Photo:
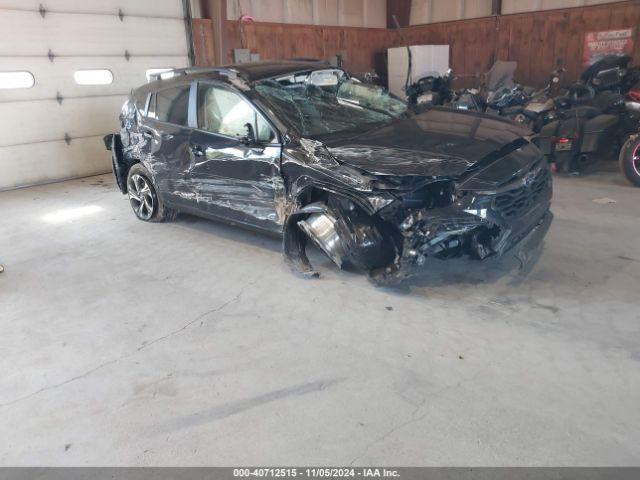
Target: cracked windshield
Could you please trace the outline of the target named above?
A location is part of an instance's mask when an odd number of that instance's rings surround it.
[[[256,84],[256,90],[279,115],[288,121],[291,127],[304,137],[315,137],[337,133],[359,133],[391,122],[395,119],[406,115],[407,107],[405,102],[389,93],[386,89],[375,85],[365,84],[356,79],[348,78],[343,71],[336,69],[301,72],[281,77],[264,80]]]

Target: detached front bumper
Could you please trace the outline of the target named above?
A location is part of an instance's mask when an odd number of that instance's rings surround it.
[[[478,260],[502,256],[511,253],[524,265],[529,262],[531,255],[541,243],[548,231],[553,220],[553,213],[547,209],[532,222],[524,227],[516,228],[499,227],[495,224],[488,222],[475,222],[471,219],[466,218],[467,223],[463,225],[456,223],[456,228],[451,228],[452,224],[445,224],[444,232],[442,231],[432,239],[424,242],[417,249],[415,241],[405,241],[402,255],[397,257],[393,263],[384,268],[372,270],[369,275],[376,284],[391,284],[399,282],[406,278],[424,271],[429,264],[429,260],[434,258],[443,259],[458,257],[466,257]],[[497,232],[497,236],[492,237],[492,232]]]
[[[530,258],[530,253],[536,249],[541,243],[543,239],[546,235],[550,227],[554,217],[552,211],[547,211],[546,213],[532,229],[518,240],[509,246],[509,250],[513,251],[515,256],[523,263],[527,263]]]
[[[467,257],[480,260],[501,255],[515,248],[517,256],[521,259],[528,257],[526,251],[533,248],[546,233],[553,218],[550,209],[552,190],[551,177],[546,164],[541,164],[524,176],[492,191],[464,190],[449,190],[445,199],[452,199],[444,206],[435,206],[431,201],[427,207],[411,208],[404,205],[416,205],[405,198],[399,199],[371,216],[345,198],[330,196],[327,202],[314,202],[289,215],[285,223],[283,249],[288,262],[298,271],[308,276],[317,276],[305,253],[306,240],[311,239],[340,268],[350,266],[360,270],[368,270],[373,281],[380,284],[398,282],[421,269],[432,259]]]
[[[548,230],[553,218],[550,208],[552,192],[551,178],[547,168],[542,168],[524,183],[521,178],[494,192],[459,192],[454,203],[446,207],[411,211],[399,225],[402,247],[394,262],[381,269],[372,270],[371,276],[378,284],[398,281],[422,269],[431,258],[442,259],[465,257],[478,260],[503,255],[512,250],[521,261],[526,261],[528,254],[539,243]]]

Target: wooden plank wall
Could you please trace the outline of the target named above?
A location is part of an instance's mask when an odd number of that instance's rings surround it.
[[[576,80],[582,71],[582,56],[584,33],[591,31],[628,28],[635,28],[634,51],[634,64],[640,65],[640,1],[635,0],[624,2],[587,7],[525,13],[416,26],[405,29],[405,35],[410,44],[450,44],[450,65],[460,77],[457,86],[469,86],[477,82],[474,76],[487,71],[496,59],[518,61],[516,80],[524,84],[540,87],[546,84],[549,74],[560,62],[567,71],[565,78],[568,82]]]
[[[214,66],[216,61],[215,56],[214,34],[213,27],[213,21],[210,19],[194,19],[192,22],[192,28],[195,57],[195,62],[197,66]]]
[[[498,17],[496,51],[498,59],[518,61],[517,81],[540,87],[547,82],[549,73],[560,63],[567,69],[566,80],[576,80],[583,70],[582,61],[584,34],[590,31],[630,28],[635,28],[633,64],[640,65],[640,1],[631,1],[587,7],[513,15]]]
[[[244,26],[245,47],[260,54],[261,59],[311,58],[326,59],[342,51],[346,51],[345,68],[356,74],[374,69],[377,55],[385,52],[390,42],[390,31],[383,28],[342,27],[288,24],[265,23],[256,23]],[[242,48],[239,26],[236,21],[226,21],[227,59],[229,63],[233,60],[232,52],[234,48]]]
[[[584,33],[597,30],[635,28],[634,64],[640,65],[640,0],[633,0],[624,2],[586,7],[526,13],[414,26],[402,29],[407,44],[450,44],[450,64],[459,77],[457,86],[477,85],[477,75],[487,71],[496,59],[518,61],[516,80],[526,85],[543,86],[559,59],[567,71],[566,81],[576,80],[582,70],[581,62]],[[354,74],[385,67],[383,57],[387,48],[404,44],[396,30],[391,29],[278,24],[272,23],[255,23],[245,26],[246,48],[259,53],[262,59],[305,58],[325,59],[341,51],[347,51],[345,67]],[[242,48],[238,22],[226,21],[226,63],[232,63],[232,48]],[[213,65],[213,60],[206,52],[209,29],[195,30],[198,65]]]

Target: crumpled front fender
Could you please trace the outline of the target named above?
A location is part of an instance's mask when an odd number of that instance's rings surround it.
[[[294,269],[308,276],[317,276],[306,255],[306,243],[309,238],[340,268],[353,267],[357,269],[368,269],[380,267],[393,261],[397,251],[396,245],[390,233],[377,217],[370,215],[347,199],[331,196],[327,202],[315,202],[301,208],[288,217],[284,229],[283,248],[286,259]]]

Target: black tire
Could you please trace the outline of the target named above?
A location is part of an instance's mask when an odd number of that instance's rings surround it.
[[[156,188],[147,169],[142,164],[138,163],[130,168],[127,178],[127,191],[132,209],[137,218],[143,221],[154,222],[162,222],[174,220],[176,216],[176,212],[166,207],[157,194]]]
[[[635,186],[640,187],[640,135],[633,135],[628,139],[620,150],[619,161],[620,169],[629,182]]]

